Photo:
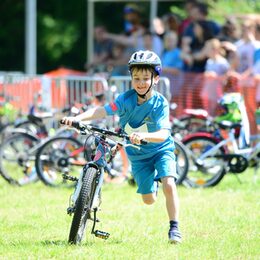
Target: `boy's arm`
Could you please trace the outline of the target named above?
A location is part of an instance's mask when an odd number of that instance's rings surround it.
[[[83,113],[77,116],[73,117],[66,117],[62,118],[63,123],[67,125],[72,126],[72,122],[75,121],[87,121],[97,119],[101,119],[106,117],[107,115],[107,113],[104,107],[98,107],[90,109]]]
[[[141,140],[145,140],[149,142],[159,143],[164,141],[168,138],[170,134],[169,129],[161,129],[161,130],[154,132],[135,132],[130,135],[130,139],[131,143],[136,144],[140,144],[141,142]]]

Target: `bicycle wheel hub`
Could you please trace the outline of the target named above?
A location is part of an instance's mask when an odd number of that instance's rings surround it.
[[[57,166],[58,165],[60,167],[66,167],[70,164],[68,162],[68,158],[61,158],[59,159],[58,160]]]

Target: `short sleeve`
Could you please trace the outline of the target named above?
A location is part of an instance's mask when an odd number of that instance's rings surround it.
[[[107,103],[104,107],[106,111],[107,115],[111,115],[120,114],[122,110],[124,102],[123,103],[124,97],[122,93],[121,95],[120,95],[116,98],[117,99],[113,101],[108,104]]]
[[[156,128],[157,130],[164,129],[171,129],[169,118],[169,106],[167,101],[165,100],[154,112],[153,116],[156,123]]]

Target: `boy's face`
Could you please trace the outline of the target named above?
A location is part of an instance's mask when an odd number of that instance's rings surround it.
[[[150,70],[146,69],[140,69],[134,68],[132,72],[132,83],[133,87],[137,93],[141,95],[145,94],[151,85],[152,81],[152,73]],[[157,74],[154,78],[153,76],[153,83],[157,84],[159,80],[159,76]]]

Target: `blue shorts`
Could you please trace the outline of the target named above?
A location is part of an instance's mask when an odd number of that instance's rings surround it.
[[[132,162],[132,174],[138,187],[137,193],[146,194],[152,193],[156,191],[156,186],[154,185],[154,181],[158,181],[165,177],[169,176],[174,177],[176,180],[178,176],[176,170],[176,160],[175,155],[173,151],[165,151],[158,154],[151,158]]]

